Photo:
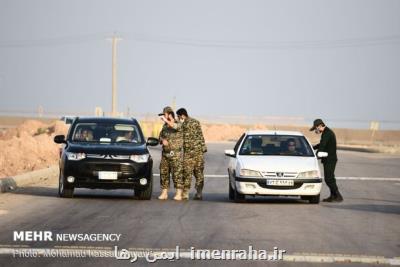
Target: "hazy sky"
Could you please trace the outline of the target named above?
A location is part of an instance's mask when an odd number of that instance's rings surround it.
[[[399,120],[400,78],[400,1],[355,1],[345,0],[285,1],[219,0],[143,1],[113,1],[0,0],[0,110],[35,110],[41,104],[45,111],[78,112],[93,111],[96,105],[108,111],[111,105],[111,44],[107,39],[115,32],[123,39],[118,45],[118,71],[119,109],[125,111],[128,106],[133,113],[157,113],[176,96],[177,106],[184,106],[194,115],[226,115],[323,117],[329,120]]]

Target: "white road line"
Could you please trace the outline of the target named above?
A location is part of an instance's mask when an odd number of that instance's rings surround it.
[[[283,259],[279,261],[288,262],[323,263],[355,263],[400,266],[400,257],[395,257],[391,258],[379,256],[361,255],[326,254],[312,253],[295,253],[293,254],[283,254]],[[84,246],[80,247],[70,248],[67,245],[66,248],[17,248],[9,246],[0,248],[0,255],[9,255],[17,258],[18,257],[27,258],[27,255],[36,255],[36,257],[46,257],[46,255],[52,255],[53,259],[55,255],[71,255],[70,258],[74,255],[80,255],[81,259],[83,255],[91,255],[84,258],[108,257],[111,258],[115,258],[114,249],[96,248],[89,248]],[[176,256],[176,249],[140,248],[129,248],[128,250],[131,255],[137,255],[138,258],[146,258],[146,253],[152,253],[152,255],[161,255],[162,253],[172,259]],[[194,259],[189,249],[180,249],[179,256],[180,259],[187,259],[197,261],[201,261],[206,259]],[[242,260],[240,255],[233,254],[231,259],[227,259],[227,261]],[[200,249],[203,251],[207,250],[211,252],[216,249]],[[221,261],[220,259],[213,257],[208,260],[216,260]],[[67,258],[64,256],[58,256],[61,258]]]
[[[365,181],[385,181],[400,182],[400,178],[396,178],[378,177],[336,177],[337,180],[346,180]],[[209,174],[205,174],[205,177],[208,178],[228,178],[228,176],[227,175]],[[154,176],[158,177],[161,175],[159,174],[153,174]]]
[[[386,181],[399,182],[400,180],[400,178],[396,178],[378,177],[336,177],[337,180],[351,180],[368,181]]]

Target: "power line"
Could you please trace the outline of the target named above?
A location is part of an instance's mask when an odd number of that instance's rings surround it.
[[[212,40],[197,39],[177,38],[169,36],[160,36],[135,33],[120,33],[119,35],[128,41],[143,42],[158,44],[177,45],[190,47],[211,48],[249,49],[279,50],[292,49],[320,49],[362,47],[383,45],[400,44],[400,34],[396,35],[391,35],[371,37],[353,38],[326,40],[300,41],[234,41]],[[30,40],[22,40],[6,41],[0,42],[0,48],[15,48],[34,47],[57,46],[86,43],[105,40],[111,34],[103,33],[69,36]]]
[[[185,39],[176,39],[169,37],[156,37],[148,35],[139,34],[125,33],[123,37],[127,40],[164,44],[200,47],[220,48],[259,49],[298,49],[321,48],[330,48],[353,47],[371,46],[391,44],[395,44],[400,43],[400,35],[394,35],[374,37],[354,38],[331,40],[301,41],[267,41],[269,42],[231,41],[205,40]]]
[[[36,39],[24,40],[4,41],[0,42],[0,48],[14,48],[35,47],[58,46],[77,44],[92,42],[101,40],[105,40],[108,35],[101,33],[96,34],[76,35],[50,38]]]

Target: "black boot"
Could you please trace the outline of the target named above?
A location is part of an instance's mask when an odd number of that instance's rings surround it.
[[[324,202],[333,202],[336,197],[335,193],[336,191],[335,189],[328,185],[330,193],[330,196],[329,197],[322,200]]]
[[[338,190],[335,192],[335,196],[333,200],[335,202],[342,202],[343,200],[343,198],[339,191]]]
[[[329,196],[329,197],[322,200],[324,202],[333,202],[335,198],[332,194]]]

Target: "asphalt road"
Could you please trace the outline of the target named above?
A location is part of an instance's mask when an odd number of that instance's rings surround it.
[[[355,261],[359,258],[364,259],[390,259],[400,256],[400,179],[392,181],[383,178],[400,178],[400,156],[340,151],[336,175],[343,178],[337,182],[345,199],[344,203],[322,203],[318,205],[312,205],[295,198],[276,198],[260,197],[248,199],[247,203],[233,203],[228,200],[227,178],[223,177],[206,178],[203,201],[195,201],[177,202],[172,200],[160,201],[156,199],[159,192],[159,178],[155,176],[155,186],[152,201],[139,201],[131,198],[132,192],[128,190],[107,191],[101,190],[77,189],[73,199],[62,199],[57,197],[57,176],[41,184],[34,184],[9,193],[0,194],[0,249],[20,247],[41,248],[67,248],[73,246],[77,248],[113,249],[116,244],[119,249],[137,250],[141,248],[174,250],[177,245],[183,250],[193,247],[197,249],[247,249],[250,244],[255,249],[272,251],[274,247],[286,250],[286,255],[314,255],[315,261],[324,261],[344,254]],[[147,263],[145,259],[140,259],[136,264],[109,258],[65,258],[21,257],[3,253],[0,257],[0,266],[74,266],[95,265],[102,266],[135,264],[139,266]],[[121,234],[121,241],[114,242],[13,242],[13,231],[35,231],[46,230],[55,233],[114,233]],[[232,143],[208,144],[209,151],[206,155],[206,174],[215,175],[225,175],[228,160],[222,150],[234,147]],[[210,266],[220,265],[243,266],[250,264],[246,261],[207,261],[183,259],[174,262],[160,261],[151,265],[160,266],[185,266],[189,265]],[[292,262],[288,259],[282,262],[271,263],[270,266],[350,266],[373,266],[375,264],[331,263]],[[158,173],[159,149],[151,149],[155,161],[154,173]],[[348,180],[347,177],[373,177],[377,179],[371,181],[359,180]],[[264,266],[265,262],[254,260],[251,264]],[[323,187],[322,198],[328,195],[326,186]],[[173,192],[169,192],[172,199]]]

